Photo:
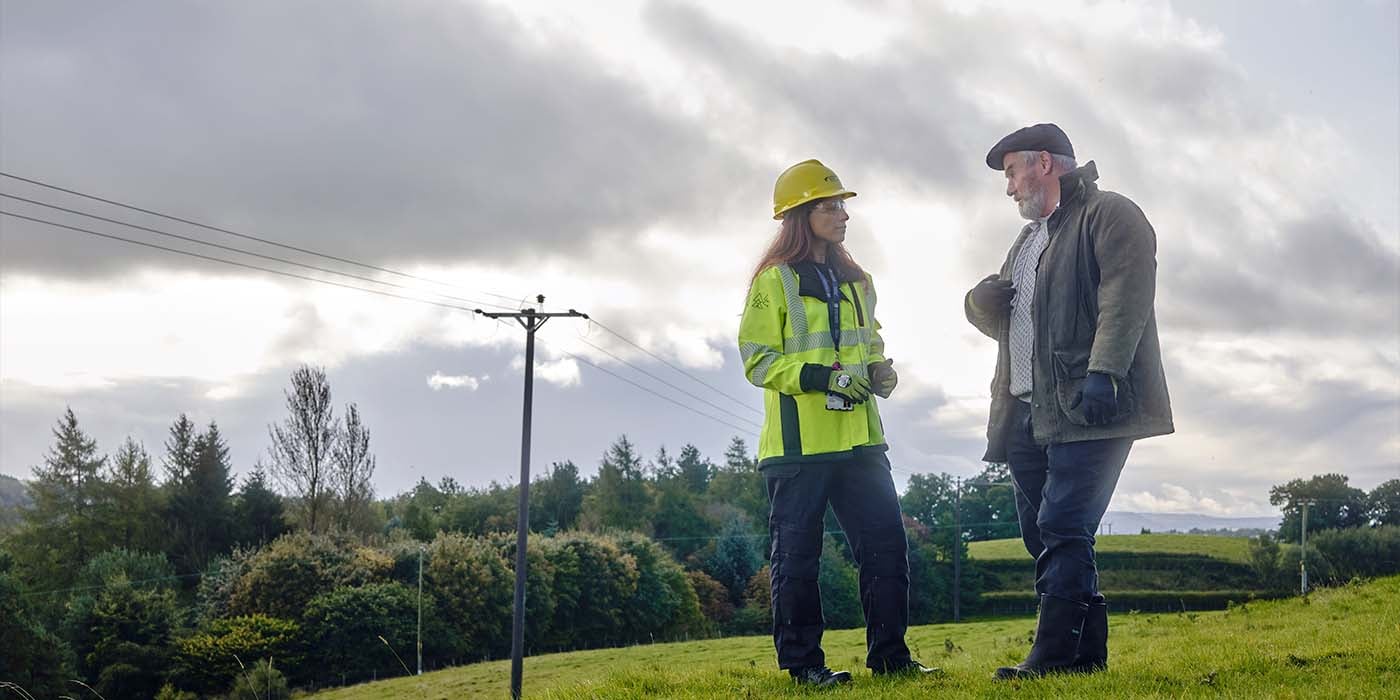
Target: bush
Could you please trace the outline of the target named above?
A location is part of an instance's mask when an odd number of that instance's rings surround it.
[[[624,630],[632,632],[632,641],[651,641],[703,634],[704,624],[697,595],[682,569],[665,549],[649,538],[633,533],[617,535],[616,540],[622,552],[635,560],[638,573],[636,590],[625,608]]]
[[[41,623],[26,596],[24,587],[13,573],[14,560],[8,552],[0,549],[0,650],[0,679],[15,683],[25,688],[36,697],[57,697],[69,689],[63,684],[70,677],[71,654],[65,642]]]
[[[243,672],[238,675],[227,694],[228,699],[253,697],[262,700],[289,700],[291,696],[287,681],[281,672],[273,666],[271,659],[264,659],[255,662]]]
[[[96,676],[96,690],[105,697],[152,697],[158,692],[170,660],[172,632],[176,621],[175,597],[173,591],[139,588],[131,585],[120,573],[109,579],[105,587],[79,606],[71,607],[67,622],[69,629],[86,631],[81,646],[75,645],[84,675]]]
[[[212,621],[205,630],[178,641],[173,675],[181,688],[192,689],[206,694],[226,688],[240,673],[244,664],[259,658],[277,659],[283,668],[298,669],[302,660],[300,640],[301,628],[295,621],[256,614]]]
[[[698,560],[703,571],[726,587],[730,594],[731,603],[741,604],[747,583],[760,568],[766,558],[763,552],[764,540],[753,532],[746,518],[736,514],[726,522],[715,540],[696,552],[694,559]]]
[[[121,576],[134,585],[163,589],[175,589],[178,580],[173,568],[164,554],[144,552],[115,547],[92,558],[83,568],[76,581],[76,587],[100,588],[110,580]]]
[[[178,690],[175,686],[170,683],[166,683],[161,688],[158,693],[154,696],[154,700],[199,700],[199,697],[193,692]]]
[[[551,635],[557,603],[554,593],[555,567],[544,550],[547,537],[531,534],[527,543],[526,583],[525,640],[527,653],[534,651]],[[488,537],[507,565],[511,579],[512,613],[513,601],[516,548],[516,537],[512,534],[501,533]]]
[[[258,551],[253,549],[235,548],[229,555],[217,557],[210,562],[200,580],[196,591],[195,616],[197,624],[207,624],[217,619],[228,616],[233,592],[239,581],[249,570],[251,561]]]
[[[557,601],[551,643],[557,647],[600,647],[635,638],[635,631],[625,629],[626,619],[625,609],[636,593],[639,575],[636,559],[623,551],[614,539],[588,533],[572,532],[551,538],[546,554],[555,568],[554,590]]]
[[[298,617],[312,598],[342,586],[356,586],[388,580],[394,561],[386,554],[354,544],[342,536],[310,534],[299,532],[281,537],[251,557],[246,571],[233,586],[229,596],[228,613],[235,615],[249,615],[257,613],[292,619]]]
[[[318,596],[308,604],[303,620],[303,636],[308,646],[308,657],[312,670],[307,675],[320,679],[339,678],[342,674],[394,676],[405,670],[400,661],[407,655],[411,659],[416,648],[417,630],[417,591],[398,583],[377,583],[355,588],[342,587]],[[442,623],[437,601],[425,591],[423,598],[423,633],[425,658],[442,658],[442,644],[450,639],[450,633]]]
[[[1393,525],[1373,528],[1352,528],[1321,531],[1309,543],[1322,553],[1333,569],[1327,582],[1343,583],[1357,577],[1372,577],[1400,573],[1400,526]],[[1311,562],[1310,558],[1310,579],[1315,575],[1311,573]],[[1317,577],[1319,583],[1324,579]]]
[[[442,618],[460,644],[460,652],[475,660],[508,652],[513,600],[513,575],[500,551],[483,540],[454,533],[440,532],[429,546],[425,561],[424,590],[431,591],[440,607]]]
[[[696,594],[702,613],[708,621],[717,626],[728,622],[734,615],[736,610],[729,598],[728,592],[723,585],[702,571],[693,570],[685,572]]]

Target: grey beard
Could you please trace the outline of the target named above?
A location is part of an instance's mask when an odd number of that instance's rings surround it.
[[[1019,213],[1024,218],[1028,220],[1037,220],[1041,218],[1041,213],[1044,209],[1046,201],[1046,193],[1044,189],[1038,189],[1029,196],[1017,203]]]

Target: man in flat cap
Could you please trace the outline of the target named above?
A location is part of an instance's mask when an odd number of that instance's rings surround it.
[[[1033,647],[1021,665],[996,669],[997,679],[1037,677],[1049,672],[1093,672],[1107,668],[1107,605],[1099,592],[1094,556],[1095,535],[1134,440],[1174,432],[1155,322],[1155,232],[1140,209],[1125,196],[1098,189],[1095,163],[1077,166],[1069,137],[1055,124],[1035,124],[1004,137],[987,153],[987,166],[1005,173],[1006,195],[1013,198],[1021,216],[1028,221],[1016,238],[999,273],[984,278],[965,297],[966,318],[980,331],[998,342],[985,460],[1010,465],[1024,545],[1035,559],[1039,617]]]

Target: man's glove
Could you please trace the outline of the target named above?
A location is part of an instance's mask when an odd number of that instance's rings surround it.
[[[887,400],[898,383],[898,375],[892,367],[893,360],[888,358],[882,362],[868,364],[868,371],[873,393]]]
[[[827,392],[844,398],[858,404],[868,400],[871,394],[871,385],[866,379],[853,375],[843,370],[832,370],[827,385]]]
[[[1090,425],[1102,425],[1112,420],[1116,415],[1118,408],[1116,389],[1112,377],[1104,373],[1090,372],[1084,382],[1080,391],[1070,405],[1071,410],[1083,404],[1083,414]]]
[[[995,274],[987,277],[972,289],[971,294],[972,303],[978,310],[988,314],[1002,315],[1008,312],[1012,298],[1016,293],[1011,281],[1002,279]]]

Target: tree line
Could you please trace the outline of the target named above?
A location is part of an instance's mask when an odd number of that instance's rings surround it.
[[[423,664],[429,669],[503,656],[508,650],[514,555],[517,489],[514,484],[466,487],[449,477],[382,499],[371,488],[376,465],[370,431],[353,402],[337,412],[325,371],[304,365],[293,372],[284,394],[286,415],[268,427],[268,449],[235,484],[232,457],[215,421],[201,428],[181,414],[173,421],[158,461],[130,437],[106,456],[67,409],[54,426],[54,443],[28,483],[18,516],[0,516],[0,674],[35,693],[64,694],[66,679],[81,678],[109,697],[216,697],[256,678],[260,688],[317,687],[402,673],[415,662],[419,605],[423,610]],[[663,447],[648,459],[625,434],[608,447],[591,479],[571,460],[552,464],[531,484],[527,639],[531,652],[769,631],[767,505],[763,480],[749,446],[737,436],[715,461],[689,443],[673,454]],[[912,620],[917,624],[951,619],[953,563],[968,541],[1017,537],[1015,502],[1005,465],[991,465],[964,484],[946,474],[914,474],[901,497],[910,547]],[[839,525],[829,512],[819,575],[827,624],[835,628],[862,625],[856,570]],[[1335,501],[1333,474],[1319,482],[1337,509],[1311,512],[1310,530],[1336,523],[1395,523],[1397,480]],[[964,609],[975,609],[984,578],[974,562],[964,562],[960,589]],[[1290,483],[1275,488],[1287,514],[1289,498],[1324,493]],[[1270,575],[1282,581],[1287,546],[1276,552]],[[1370,546],[1351,537],[1352,551]]]
[[[65,694],[67,678],[81,679],[108,697],[219,696],[248,681],[250,666],[272,685],[314,687],[398,672],[398,654],[415,651],[418,605],[424,606],[424,664],[430,668],[503,656],[508,650],[514,539],[517,486],[497,484],[467,489],[450,477],[378,499],[371,486],[376,464],[369,428],[352,402],[337,412],[324,370],[303,366],[294,371],[284,392],[286,416],[268,426],[268,449],[236,483],[232,455],[215,421],[202,427],[180,414],[156,456],[131,437],[105,455],[68,408],[54,426],[52,446],[38,466],[0,525],[0,673],[36,694]],[[625,434],[608,447],[591,479],[570,460],[551,465],[531,486],[528,630],[532,652],[769,630],[766,506],[764,482],[748,444],[736,437],[716,462],[688,444],[673,455],[664,446],[648,460]],[[917,623],[949,618],[952,552],[962,541],[951,528],[949,478],[919,476],[905,495],[916,593],[911,609]],[[820,572],[827,617],[833,627],[861,625],[857,575],[838,523],[831,516]],[[964,600],[976,598],[977,572],[967,571]],[[994,510],[1012,508],[1008,489]],[[416,593],[421,564],[424,594]]]

